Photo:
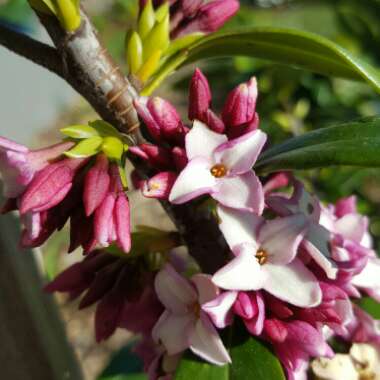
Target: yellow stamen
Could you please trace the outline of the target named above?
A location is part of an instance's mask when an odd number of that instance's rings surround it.
[[[255,256],[257,260],[260,265],[264,265],[268,260],[268,254],[265,250],[260,248],[257,252]]]
[[[224,177],[227,173],[227,169],[225,165],[221,164],[217,164],[213,166],[210,171],[213,176],[217,178],[219,178]]]

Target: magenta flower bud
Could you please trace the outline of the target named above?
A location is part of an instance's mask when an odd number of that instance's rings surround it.
[[[177,174],[173,172],[161,172],[153,177],[146,181],[142,189],[142,193],[145,197],[150,198],[162,199],[167,200],[169,196],[170,192],[177,177]]]
[[[87,158],[85,159],[65,159],[56,163],[49,165],[39,172],[37,173],[21,198],[20,207],[20,213],[24,214],[31,211],[34,212],[39,212],[47,210],[57,205],[66,197],[72,186],[74,177],[76,173],[88,160]]]
[[[26,147],[4,138],[0,137],[0,172],[2,176],[5,197],[14,198],[22,194],[26,187],[32,180],[36,172],[42,169],[48,165],[50,161],[57,159],[62,153],[71,148],[75,144],[72,142],[66,142],[54,145],[50,147],[34,151],[31,151]]]
[[[183,24],[183,23],[173,32],[172,37],[177,38],[187,34],[193,33],[199,31],[206,33],[211,33],[216,31],[222,27],[230,18],[236,14],[240,6],[239,1],[235,0],[215,0],[217,1],[212,1],[201,6],[195,16],[190,22]]]
[[[152,166],[158,169],[165,169],[170,168],[173,166],[170,154],[167,149],[159,147],[155,145],[149,144],[141,144],[138,146],[132,147],[128,150],[132,153],[146,161]]]
[[[291,177],[290,173],[285,172],[281,172],[275,174],[271,176],[265,184],[263,188],[264,189],[264,193],[267,195],[280,188],[288,186],[290,181],[290,177]]]
[[[348,214],[353,214],[357,213],[357,200],[355,196],[350,196],[350,197],[339,199],[336,203],[335,209],[335,213],[338,218],[342,218],[344,216]]]
[[[185,17],[190,17],[194,15],[199,9],[203,2],[203,0],[180,0],[180,7]]]
[[[118,246],[126,253],[130,251],[131,247],[131,235],[130,212],[130,208],[129,201],[127,197],[124,193],[119,193],[115,203],[115,207],[114,214],[116,234],[117,238],[116,241]]]
[[[205,122],[206,114],[210,107],[212,97],[211,92],[207,78],[203,74],[200,69],[197,68],[194,73],[191,80],[189,90],[189,110],[188,115],[190,120],[194,120],[196,119]]]
[[[134,103],[135,108],[138,114],[146,126],[150,135],[155,141],[160,142],[161,140],[161,134],[160,127],[155,120],[149,110],[146,104],[144,103],[145,99],[140,98],[139,100],[135,100]]]
[[[229,95],[222,111],[222,118],[226,126],[229,128],[240,126],[244,124],[248,124],[252,122],[255,116],[255,112],[257,96],[257,83],[255,78],[252,78],[249,82],[241,84],[234,89]]]
[[[118,167],[113,164],[110,168],[111,181],[108,193],[100,205],[96,210],[94,216],[94,235],[97,242],[103,247],[108,247],[111,243],[116,242],[120,249],[127,253],[129,252],[131,247],[130,226],[130,209],[128,199],[124,193],[123,187],[121,181]]]
[[[142,188],[145,182],[144,180],[136,170],[133,170],[131,173],[131,181],[134,189],[138,190]]]
[[[148,100],[147,107],[154,121],[156,126],[158,126],[160,133],[161,139],[163,139],[167,142],[178,142],[182,144],[184,143],[185,133],[186,135],[187,129],[183,125],[181,118],[177,111],[173,105],[167,101],[158,97]]]
[[[223,134],[225,130],[225,126],[222,120],[210,109],[206,112],[206,121],[205,121],[208,127],[215,132],[222,134]]]
[[[188,162],[188,160],[186,152],[184,148],[176,147],[172,149],[172,156],[177,170],[181,171],[184,169]]]
[[[251,319],[258,314],[258,307],[256,302],[255,297],[252,293],[240,292],[239,293],[234,305],[234,312],[241,317],[245,319]]]
[[[283,302],[275,297],[268,295],[267,295],[265,299],[266,305],[268,309],[274,315],[278,318],[283,319],[289,318],[289,317],[293,316],[293,311]]]
[[[277,319],[267,319],[264,323],[264,331],[271,341],[278,343],[281,343],[285,341],[287,337],[288,333],[288,331],[285,324],[279,320]]]
[[[108,173],[108,161],[107,157],[103,154],[98,154],[96,158],[96,162],[94,166],[88,171],[85,177],[84,184],[83,201],[85,209],[86,216],[91,216],[98,206],[99,207],[106,195],[109,187],[110,181],[110,177]]]

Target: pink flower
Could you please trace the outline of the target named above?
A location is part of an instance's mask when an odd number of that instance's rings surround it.
[[[307,192],[301,182],[293,180],[294,192],[290,198],[278,193],[273,193],[266,197],[266,202],[269,207],[281,216],[287,216],[297,214],[302,214],[308,219],[307,228],[307,232],[301,246],[306,252],[325,272],[330,279],[336,278],[337,274],[337,268],[336,264],[332,259],[330,244],[332,237],[331,231],[325,227],[322,218],[322,208],[318,199]]]
[[[262,186],[259,180],[252,170],[252,168],[266,141],[266,135],[259,130],[251,132],[237,139],[228,141],[226,136],[218,134],[210,130],[202,123],[195,121],[193,127],[186,137],[186,151],[189,162],[180,174],[171,191],[169,201],[176,204],[184,203],[201,195],[208,194],[225,206],[253,211],[259,214],[263,211],[264,202]]]
[[[280,299],[300,307],[311,307],[316,306],[321,302],[322,294],[317,279],[296,256],[298,248],[305,234],[307,225],[305,217],[300,213],[289,217],[279,218],[266,222],[261,218],[251,213],[229,209],[219,206],[218,214],[221,221],[220,228],[235,257],[232,261],[213,275],[213,282],[219,287],[230,290],[247,291],[262,289]]]
[[[64,152],[72,147],[73,143],[69,142],[58,144],[41,150],[31,151],[26,147],[4,138],[0,136],[0,172],[2,177],[4,188],[4,196],[10,198],[15,198],[22,194],[26,187],[32,180],[36,172],[42,169],[49,164],[49,161],[57,159]]]
[[[153,330],[153,337],[156,342],[160,341],[170,355],[178,354],[188,348],[204,359],[214,364],[221,365],[231,362],[229,355],[222,342],[215,328],[207,315],[202,309],[202,305],[218,296],[218,289],[213,285],[209,276],[200,274],[193,276],[190,282],[178,274],[171,265],[168,264],[156,275],[155,286],[158,297],[166,309],[160,318]]]

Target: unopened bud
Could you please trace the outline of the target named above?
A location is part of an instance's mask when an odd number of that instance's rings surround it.
[[[194,120],[197,119],[201,121],[206,121],[205,117],[211,103],[211,96],[212,98],[210,87],[207,79],[201,71],[197,68],[194,73],[191,80],[190,84],[189,93],[189,111],[188,115],[190,120]]]

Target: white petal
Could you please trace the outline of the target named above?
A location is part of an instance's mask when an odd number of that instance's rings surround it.
[[[195,320],[193,315],[186,315],[180,316],[171,314],[166,311],[160,318],[154,327],[152,333],[153,339],[157,342],[161,342],[166,349],[169,355],[173,355],[181,352],[188,348],[190,344],[189,340],[191,331],[194,327]]]
[[[262,185],[258,178],[252,170],[242,175],[234,177],[227,177],[220,178],[217,182],[217,187],[212,195],[212,197],[225,206],[237,209],[250,211],[260,215],[262,214],[264,207],[264,195]]]
[[[364,368],[363,372],[369,372],[380,376],[379,370],[380,372],[380,354],[379,350],[374,345],[366,344],[353,344],[350,350],[350,356],[357,362],[364,365],[365,369]]]
[[[248,291],[251,290],[260,290],[265,282],[265,272],[261,270],[261,267],[255,256],[257,250],[248,245],[240,248],[243,248],[232,261],[215,273],[212,279],[215,284],[220,287],[225,289],[232,290]]]
[[[198,301],[200,305],[201,305],[214,299],[219,295],[219,290],[217,286],[212,282],[212,276],[205,274],[196,274],[190,279],[195,286],[197,290],[198,294]]]
[[[191,160],[196,157],[203,157],[211,161],[214,150],[220,145],[227,141],[227,137],[226,136],[212,131],[204,124],[196,120],[193,124],[193,126],[190,131],[186,136],[186,151],[188,159]]]
[[[302,243],[302,245],[306,251],[310,256],[324,271],[329,279],[336,279],[338,271],[338,269],[335,263],[327,257],[309,241],[305,239]]]
[[[247,171],[251,170],[259,155],[266,141],[267,137],[265,133],[260,130],[256,130],[243,135],[236,139],[228,141],[221,145],[214,152],[215,162],[222,163],[228,168],[230,173],[234,175],[246,173]]]
[[[165,307],[171,311],[178,314],[186,314],[188,311],[188,306],[196,302],[197,300],[197,295],[195,290],[188,281],[177,273],[171,265],[167,264],[156,276],[155,281],[155,289],[158,297]]]
[[[238,292],[232,291],[228,291],[221,294],[215,299],[207,303],[202,305],[202,310],[206,312],[211,319],[214,325],[219,328],[224,328],[232,323],[233,315],[232,307],[237,297]]]
[[[223,365],[231,362],[230,357],[224,345],[215,328],[211,323],[206,315],[201,311],[201,318],[197,322],[193,331],[190,336],[190,348],[195,354],[212,363],[218,365]]]
[[[348,214],[337,220],[335,224],[335,228],[336,232],[342,235],[346,238],[356,242],[360,243],[363,238],[368,226],[368,218],[364,217],[357,214]]]
[[[307,224],[307,220],[303,214],[298,213],[298,214],[292,216],[281,218],[277,218],[267,222],[260,229],[259,234],[259,238],[261,245],[267,252],[271,263],[285,264],[291,262],[294,258],[296,256],[299,245],[303,238]]]
[[[231,249],[243,243],[250,243],[258,248],[256,233],[258,227],[264,220],[260,217],[250,212],[231,209],[218,205],[217,212],[220,222],[219,227],[227,242]]]
[[[262,270],[267,273],[264,289],[276,297],[282,300],[290,303],[296,306],[303,307],[311,307],[319,305],[323,296],[317,280],[313,274],[309,271],[299,259],[295,259],[292,263],[285,265],[276,265],[269,263],[267,263],[262,266]]]
[[[201,195],[212,192],[217,182],[216,178],[210,173],[210,162],[206,159],[199,157],[190,161],[180,174],[173,186],[173,187],[169,196],[169,201],[175,204],[182,204]]]
[[[364,288],[380,288],[380,259],[374,258],[370,258],[368,262],[362,271],[352,279],[352,284],[359,287]]]

